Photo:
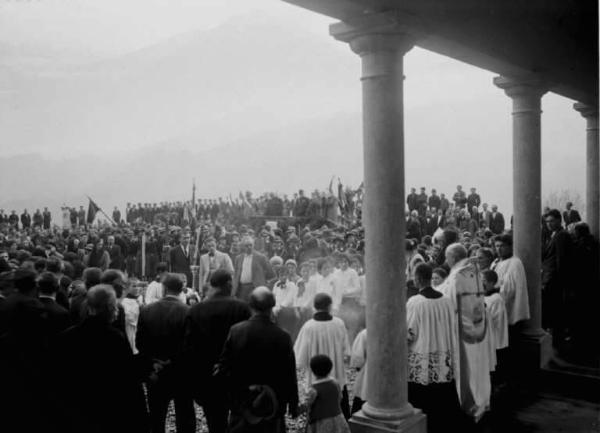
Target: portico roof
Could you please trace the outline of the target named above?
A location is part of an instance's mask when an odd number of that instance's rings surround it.
[[[332,25],[332,34],[353,26],[364,27],[370,20],[381,26],[386,24],[400,26],[406,33],[415,37],[416,45],[429,50],[505,76],[518,77],[533,75],[548,84],[548,91],[591,105],[598,105],[598,2],[594,0],[283,0],[304,8],[339,19],[344,23]]]

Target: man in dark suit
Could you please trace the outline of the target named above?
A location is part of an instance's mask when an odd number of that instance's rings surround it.
[[[106,433],[119,433],[148,432],[148,427],[144,396],[131,348],[124,334],[111,325],[117,314],[117,299],[114,289],[108,285],[101,284],[89,289],[86,299],[86,316],[82,323],[70,328],[58,335],[52,351],[59,398],[69,418],[69,425],[72,431]]]
[[[120,224],[121,220],[121,214],[118,208],[115,206],[113,211],[112,213],[112,217],[113,221],[117,224]]]
[[[411,212],[418,209],[418,196],[415,188],[411,188],[411,192],[407,195],[406,202],[408,206],[409,211]]]
[[[472,188],[471,187],[469,196],[467,198],[467,210],[471,212],[475,206],[477,209],[481,203],[481,199],[479,194],[476,192],[476,188]]]
[[[437,193],[436,189],[432,189],[428,200],[428,204],[430,208],[431,209],[435,208],[436,209],[440,209],[441,205],[441,199],[437,194]]]
[[[47,207],[44,207],[43,216],[43,228],[47,230],[48,229],[50,228],[51,224],[51,220],[52,220],[51,216],[51,212],[49,211]]]
[[[25,229],[30,228],[31,224],[31,216],[28,212],[27,209],[24,209],[24,212],[21,214],[20,219],[21,220],[22,228]]]
[[[407,239],[416,239],[418,244],[421,240],[422,232],[421,224],[419,220],[418,214],[419,213],[415,210],[410,213],[410,216],[407,222],[406,230],[407,232]]]
[[[106,250],[108,251],[110,259],[109,268],[111,269],[124,270],[124,257],[120,246],[115,243],[115,237],[111,235],[112,236],[108,236]]]
[[[505,221],[502,213],[498,212],[498,208],[496,204],[491,206],[492,211],[490,216],[489,227],[493,234],[500,234],[504,231],[505,227]]]
[[[186,381],[186,370],[183,366],[183,348],[186,316],[189,308],[178,298],[183,289],[183,284],[180,278],[172,274],[167,274],[163,279],[162,283],[165,295],[162,299],[144,307],[140,313],[136,337],[136,346],[140,353],[140,357],[148,364],[153,364],[160,369],[156,377],[148,382],[148,403],[152,428],[152,432],[163,432],[168,408],[170,401],[174,399],[177,432],[195,432],[195,415],[193,403]]]
[[[70,326],[70,319],[68,310],[56,302],[56,297],[59,286],[58,280],[54,274],[50,272],[43,272],[38,279],[38,297],[44,308],[46,316],[44,330],[48,342],[52,341],[56,335],[65,330]]]
[[[581,221],[581,217],[578,211],[572,208],[573,205],[572,202],[567,202],[566,205],[566,209],[563,213],[564,224],[566,228],[570,225]]]
[[[192,254],[190,242],[191,237],[189,233],[185,233],[181,235],[179,246],[172,247],[169,251],[169,271],[173,273],[182,273],[186,275],[188,284],[192,283],[193,279],[190,266],[192,258],[191,255]]]
[[[275,298],[271,291],[265,287],[258,287],[250,294],[249,303],[253,316],[248,320],[232,326],[217,367],[217,376],[225,379],[231,396],[229,426],[232,432],[237,431],[247,433],[261,432],[266,433],[286,431],[284,416],[288,408],[292,418],[297,416],[298,395],[295,358],[290,335],[275,324],[271,319],[272,309],[275,305]],[[250,424],[245,417],[244,411],[251,410],[248,400],[256,386],[271,389],[277,401],[277,410],[270,419],[258,419],[257,424]]]
[[[254,241],[251,237],[247,236],[243,238],[241,243],[242,253],[236,257],[234,265],[233,293],[236,298],[247,301],[252,290],[257,287],[266,285],[268,280],[272,279],[275,275],[273,270],[267,258],[262,254],[254,250]]]
[[[573,251],[572,240],[568,232],[563,229],[560,211],[552,209],[545,216],[545,222],[551,233],[542,252],[542,293],[543,327],[552,330],[553,344],[558,348],[568,335],[568,325],[565,321],[567,311],[569,282],[572,277],[571,272],[572,267],[570,259]]]
[[[232,283],[232,277],[230,272],[224,269],[219,269],[213,272],[209,281],[210,286],[206,300],[193,306],[189,311],[186,324],[185,347],[186,358],[195,373],[192,379],[192,393],[197,403],[202,406],[210,433],[225,433],[227,426],[228,407],[224,395],[220,390],[221,385],[213,376],[213,369],[219,358],[231,327],[237,323],[247,320],[251,314],[247,303],[231,297]]]

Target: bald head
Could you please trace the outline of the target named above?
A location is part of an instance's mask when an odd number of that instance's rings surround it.
[[[111,285],[105,284],[100,284],[93,287],[88,291],[86,296],[88,313],[89,316],[101,317],[110,323],[116,318],[117,312],[117,300],[115,291]]]
[[[452,267],[457,263],[463,259],[467,258],[468,254],[467,250],[462,244],[458,243],[451,243],[447,248],[445,254],[446,260],[449,266]]]
[[[257,313],[262,314],[269,314],[271,310],[275,305],[275,298],[272,292],[266,287],[261,286],[254,289],[251,294],[249,300],[249,305],[251,309]]]

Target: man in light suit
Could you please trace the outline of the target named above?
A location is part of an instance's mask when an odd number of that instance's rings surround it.
[[[191,236],[188,232],[181,235],[180,244],[174,247],[169,250],[169,271],[172,273],[181,273],[185,274],[189,283],[193,281],[190,265],[192,260],[191,255],[192,253],[190,243]]]
[[[204,288],[208,286],[208,283],[212,275],[216,270],[223,269],[233,274],[234,268],[231,260],[228,254],[218,251],[216,247],[217,245],[216,241],[212,236],[205,241],[205,245],[208,250],[208,253],[201,255],[200,259],[199,268],[200,287]]]
[[[234,285],[233,296],[248,302],[250,294],[254,288],[261,286],[266,286],[268,280],[272,279],[275,275],[270,263],[264,255],[254,250],[254,241],[251,237],[247,236],[242,240],[241,249],[242,247],[242,254],[238,255],[235,260],[235,268],[233,284]]]

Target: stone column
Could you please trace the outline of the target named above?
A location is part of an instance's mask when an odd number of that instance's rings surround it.
[[[591,232],[597,240],[600,234],[600,172],[598,118],[598,107],[594,107],[580,103],[575,103],[574,108],[585,118],[587,123],[586,150],[586,215],[585,220],[589,225]]]
[[[527,282],[530,313],[530,318],[522,328],[523,348],[530,355],[528,360],[534,368],[538,368],[545,365],[549,360],[551,352],[550,336],[542,330],[541,266],[541,98],[546,91],[541,83],[534,79],[515,79],[503,77],[495,77],[494,84],[503,90],[512,99],[513,131],[513,243],[514,255],[520,259],[524,265]]]
[[[368,394],[367,401],[360,412],[353,416],[351,423],[353,432],[425,432],[425,416],[409,404],[407,397],[407,348],[405,270],[404,138],[403,115],[403,56],[413,46],[407,37],[395,32],[379,32],[375,34],[363,30],[349,29],[344,23],[332,27],[333,36],[350,44],[351,49],[360,56],[362,61],[363,129],[365,202],[363,208],[363,222],[365,229],[366,249],[365,260],[367,295],[366,319],[368,332],[367,371]]]

